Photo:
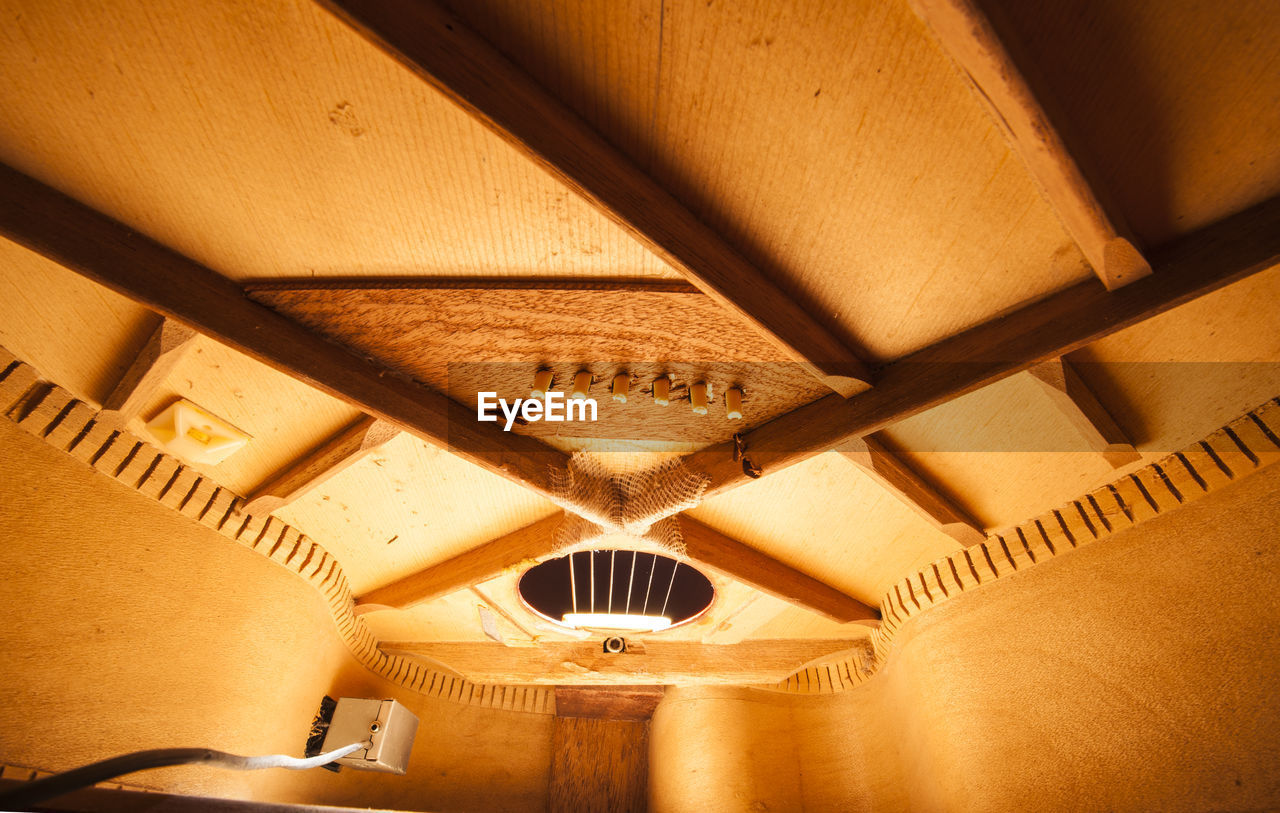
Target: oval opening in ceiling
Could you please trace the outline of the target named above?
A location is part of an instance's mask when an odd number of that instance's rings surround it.
[[[598,550],[577,552],[540,563],[524,573],[518,584],[519,595],[529,609],[553,623],[570,629],[609,632],[656,632],[691,621],[711,606],[715,591],[709,579],[688,564],[664,555],[626,550]]]

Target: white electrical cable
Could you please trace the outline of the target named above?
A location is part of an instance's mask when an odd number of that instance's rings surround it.
[[[277,767],[293,770],[303,770],[322,766],[369,746],[368,741],[351,744],[311,758],[298,758],[280,754],[248,757],[209,749],[183,748],[145,750],[119,756],[27,783],[0,794],[0,810],[24,810],[60,795],[87,787],[128,773],[161,767],[188,764],[209,764],[237,770],[254,770]]]

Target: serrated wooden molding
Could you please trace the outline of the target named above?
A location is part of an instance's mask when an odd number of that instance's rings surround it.
[[[892,653],[898,630],[910,619],[946,601],[1108,537],[1189,503],[1280,460],[1280,396],[1247,412],[1196,443],[1014,527],[990,535],[986,541],[938,560],[898,582],[879,603],[883,622],[869,634],[872,646],[868,659],[856,654],[840,662],[809,667],[768,689],[792,693],[832,693],[854,687],[871,678]]]
[[[553,689],[480,684],[434,670],[408,659],[383,653],[365,621],[354,614],[354,598],[338,561],[309,537],[273,516],[247,513],[245,499],[128,432],[116,413],[97,411],[62,388],[46,381],[32,367],[0,347],[0,411],[26,431],[106,475],[258,553],[303,578],[325,597],[339,635],[358,661],[373,672],[406,689],[453,702],[489,708],[540,714],[555,714]]]
[[[0,412],[30,433],[122,483],[256,551],[304,578],[326,598],[341,637],[362,665],[409,690],[469,705],[542,714],[555,714],[553,689],[475,683],[379,650],[379,642],[354,612],[355,601],[337,560],[302,533],[273,516],[256,516],[242,512],[245,500],[127,432],[113,413],[99,412],[56,385],[43,380],[37,371],[0,347]],[[762,688],[789,693],[826,694],[853,688],[871,679],[892,652],[898,630],[911,618],[941,603],[1175,509],[1280,460],[1280,397],[1276,397],[1183,449],[1012,528],[990,534],[986,541],[941,559],[898,582],[880,601],[881,625],[870,632],[870,647],[833,661],[806,667],[779,683]]]

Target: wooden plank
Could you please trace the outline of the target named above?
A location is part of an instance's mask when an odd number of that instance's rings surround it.
[[[383,642],[379,648],[386,654],[421,659],[444,666],[475,682],[549,685],[655,684],[670,685],[744,685],[776,683],[810,664],[843,656],[863,644],[850,640],[786,639],[751,641],[725,646],[707,645],[696,641],[629,640],[626,653],[604,654],[600,640],[577,642],[543,642],[534,647],[507,647],[497,643],[461,642]]]
[[[1019,157],[1104,285],[1111,291],[1150,274],[1152,270],[1117,211],[1105,209],[1062,136],[984,14],[972,0],[911,0],[914,10],[929,27],[944,51],[948,53]]]
[[[636,685],[611,688],[568,686],[558,686],[555,691],[557,717],[568,717],[633,721],[648,721],[665,693],[665,687],[658,685]]]
[[[286,318],[248,299],[235,283],[115,221],[6,166],[0,165],[0,234],[160,313],[384,420],[542,494],[548,494],[548,467],[566,465],[566,455],[535,439],[505,433],[493,425],[476,423],[473,412],[440,394],[402,378],[318,336]]]
[[[1125,433],[1066,359],[1059,358],[1033,366],[1027,371],[1042,387],[1053,403],[1070,422],[1076,431],[1116,469],[1141,460],[1141,456],[1135,449]]]
[[[697,565],[720,573],[776,597],[840,622],[879,620],[879,613],[873,608],[804,573],[734,539],[686,515],[680,515],[680,521],[688,559]]]
[[[937,528],[965,546],[977,544],[986,538],[981,525],[912,468],[897,454],[889,449],[874,435],[851,440],[839,447],[841,454],[856,465],[866,474]]]
[[[576,115],[465,26],[435,4],[405,0],[321,0],[324,6],[622,227],[704,292],[784,349],[790,358],[844,397],[865,390],[870,377],[865,365],[843,340],[808,313],[763,271],[752,264]]]
[[[647,722],[557,717],[553,723],[552,746],[547,809],[552,813],[579,813],[583,811],[608,811],[612,813],[643,813],[648,810],[649,726]]]
[[[148,401],[176,365],[193,345],[198,334],[187,326],[163,317],[160,323],[103,403],[103,411],[114,411],[118,413],[122,421],[126,421],[138,412]]]
[[[278,471],[251,493],[242,511],[252,514],[268,514],[289,503],[328,480],[391,440],[401,432],[398,426],[364,415],[350,426],[333,436],[301,458]]]
[[[474,403],[477,391],[493,391],[503,399],[528,398],[537,370],[551,370],[555,389],[566,390],[575,373],[584,368],[594,375],[592,394],[600,404],[597,421],[566,424],[537,421],[513,427],[519,434],[661,441],[681,451],[722,440],[829,393],[825,387],[802,373],[778,349],[686,283],[632,284],[578,283],[513,286],[499,280],[468,286],[433,279],[426,284],[406,281],[372,285],[361,282],[278,284],[253,289],[250,296],[281,314],[463,403]],[[709,383],[717,404],[705,415],[694,414],[688,405],[688,385],[701,380]],[[656,408],[648,392],[659,375],[671,378],[674,401],[669,408]],[[723,398],[729,387],[745,387],[744,419],[729,420]],[[623,371],[630,376],[633,396],[621,404],[608,397],[608,382]]]
[[[358,600],[358,607],[368,611],[387,607],[403,609],[487,581],[510,568],[548,556],[554,549],[556,528],[562,523],[564,515],[559,512],[550,516],[440,563],[362,595]]]
[[[884,427],[1042,362],[1055,358],[1276,265],[1280,258],[1280,199],[1272,199],[1153,252],[1154,275],[1110,293],[1094,280],[1082,283],[886,365],[872,390],[850,399],[827,396],[745,434],[743,455],[736,459],[734,443],[720,443],[686,457],[685,465],[712,477],[704,499]]]

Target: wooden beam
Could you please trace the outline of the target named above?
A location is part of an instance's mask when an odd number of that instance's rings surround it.
[[[1092,449],[1100,453],[1116,469],[1141,460],[1141,456],[1118,425],[1093,392],[1066,360],[1060,358],[1032,366],[1027,372],[1041,385],[1052,401]]]
[[[696,565],[718,572],[763,592],[842,623],[857,621],[877,621],[881,615],[875,609],[816,579],[704,524],[686,515],[680,515],[680,522],[688,559]]]
[[[841,395],[848,396],[865,389],[869,381],[868,369],[842,339],[810,315],[770,277],[752,264],[569,109],[444,9],[424,0],[320,0],[326,8],[611,219],[711,297],[772,340],[794,360]]]
[[[631,721],[648,721],[665,693],[665,687],[660,685],[632,685],[630,686],[606,687],[558,686],[555,691],[556,705],[556,716],[561,717]]]
[[[0,235],[232,348],[349,403],[367,413],[547,496],[549,467],[567,465],[567,455],[538,440],[501,431],[496,425],[477,423],[473,411],[322,338],[269,309],[249,300],[234,282],[9,167],[0,165]]]
[[[401,433],[399,427],[369,416],[363,416],[350,426],[331,437],[299,459],[273,474],[252,492],[242,510],[251,514],[268,514],[290,503],[323,483],[382,446]]]
[[[563,520],[564,513],[557,513],[458,555],[362,595],[357,602],[357,607],[374,608],[385,607],[403,609],[488,581],[510,568],[534,562],[553,553],[555,546],[555,532]]]
[[[987,537],[979,524],[906,463],[900,455],[890,450],[873,434],[863,438],[855,438],[838,447],[838,451],[872,479],[943,532],[966,546],[976,545]]]
[[[1035,93],[987,19],[973,0],[911,0],[913,8],[954,62],[1018,156],[1103,284],[1111,291],[1150,274],[1151,268],[1118,213],[1105,208],[1053,122]]]
[[[696,566],[715,571],[768,594],[841,622],[879,620],[879,614],[875,609],[777,560],[682,514],[680,519],[688,560]],[[558,513],[433,566],[367,593],[357,599],[357,608],[367,612],[384,608],[406,608],[494,578],[509,569],[545,558],[554,552],[556,530],[565,515]]]
[[[1275,198],[1178,240],[1151,254],[1156,273],[1111,293],[1095,281],[1084,282],[912,354],[883,367],[875,388],[848,400],[829,395],[743,434],[743,450],[726,441],[685,457],[685,465],[712,478],[704,499],[865,435],[1040,363],[1060,356],[1280,263],[1280,198]]]
[[[186,326],[163,317],[159,324],[124,374],[103,403],[103,411],[115,411],[123,421],[127,421],[143,407],[178,362],[193,345],[198,334]]]
[[[379,646],[383,653],[420,659],[446,667],[471,680],[483,683],[542,685],[656,684],[668,685],[748,685],[777,683],[806,666],[845,656],[863,645],[861,641],[796,639],[751,641],[725,646],[707,645],[696,641],[644,640],[628,640],[626,653],[604,654],[600,640],[576,642],[543,642],[533,647],[508,647],[494,643],[452,642],[384,642]]]

